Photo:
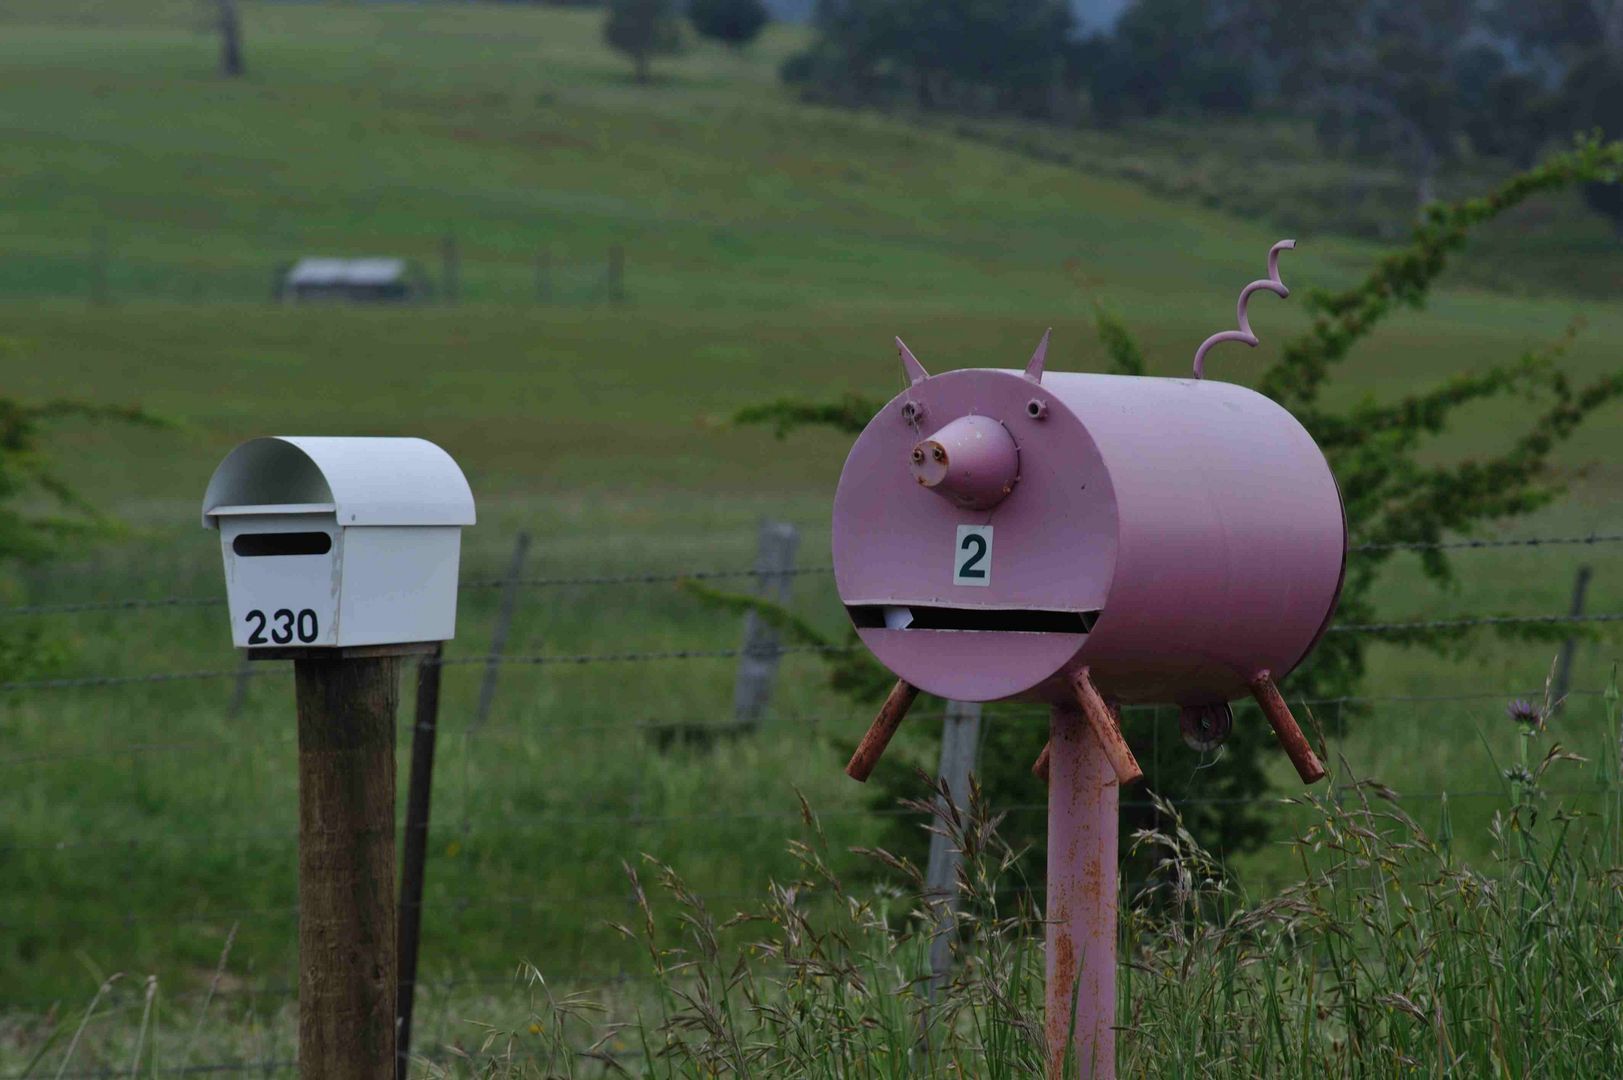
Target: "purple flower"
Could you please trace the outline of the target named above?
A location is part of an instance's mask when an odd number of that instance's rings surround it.
[[[1530,731],[1539,730],[1543,725],[1543,714],[1539,707],[1529,700],[1523,699],[1515,699],[1508,703],[1506,711],[1509,718]]]

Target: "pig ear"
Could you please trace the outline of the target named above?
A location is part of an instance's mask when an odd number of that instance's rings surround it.
[[[1048,328],[1042,337],[1029,361],[1024,374],[1031,381],[1040,383],[1044,372],[1044,367],[1052,329]]]
[[[916,384],[928,378],[929,374],[901,339],[897,337],[895,341],[903,367],[911,385]]]

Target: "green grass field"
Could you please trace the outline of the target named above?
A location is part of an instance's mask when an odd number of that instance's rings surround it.
[[[65,424],[52,443],[64,473],[126,529],[117,540],[14,577],[11,603],[219,593],[215,538],[196,526],[197,503],[214,462],[237,441],[261,433],[419,434],[441,443],[466,467],[481,506],[463,576],[498,577],[517,529],[535,535],[530,573],[547,577],[747,567],[760,517],[799,524],[805,564],[827,563],[827,506],[845,449],[841,436],[805,432],[782,441],[724,422],[737,407],[781,394],[889,393],[901,385],[889,338],[899,332],[931,369],[1022,363],[1045,326],[1054,326],[1053,369],[1099,368],[1090,304],[1104,302],[1142,335],[1155,374],[1181,374],[1200,338],[1229,324],[1235,290],[1257,273],[1279,226],[1146,192],[1118,162],[1049,162],[941,127],[798,105],[774,80],[796,33],[777,28],[745,56],[695,44],[642,88],[599,42],[597,13],[511,5],[247,4],[249,77],[229,85],[213,77],[213,44],[193,3],[12,1],[0,9],[0,361],[6,393],[140,404],[173,424],[162,431]],[[800,791],[823,812],[837,847],[872,841],[880,825],[841,773],[839,745],[858,736],[865,711],[830,693],[815,657],[787,657],[773,718],[757,737],[665,753],[625,725],[726,720],[734,672],[728,660],[506,669],[488,726],[465,737],[481,668],[448,670],[423,961],[430,979],[500,979],[525,959],[566,980],[602,982],[635,955],[602,924],[630,917],[620,861],[651,851],[720,899],[752,891],[792,866],[784,852]],[[227,719],[231,680],[8,694],[0,704],[0,1005],[20,1017],[88,998],[105,972],[155,973],[171,995],[206,987],[233,926],[229,997],[288,982],[293,954],[295,805],[289,680],[257,678],[243,716]],[[1569,362],[1586,376],[1616,368],[1623,309],[1592,286],[1623,265],[1602,243],[1562,264],[1536,236],[1540,289],[1457,287],[1387,326],[1338,379],[1337,398],[1389,397],[1548,342],[1576,314],[1588,320]],[[520,655],[733,648],[740,629],[670,585],[527,590],[509,649]],[[1492,700],[1388,705],[1338,744],[1355,768],[1419,795],[1498,790],[1494,763],[1515,741]],[[1462,553],[1456,590],[1436,591],[1400,560],[1382,594],[1384,618],[1565,611],[1577,563],[1594,565],[1590,610],[1622,610],[1623,545]],[[273,307],[264,300],[276,264],[304,253],[410,255],[433,269],[442,235],[459,238],[464,303],[389,311]],[[228,669],[236,663],[217,609],[54,616],[39,623],[66,649],[60,676]],[[1551,657],[1491,641],[1455,658],[1376,648],[1369,694],[1488,694],[1540,685]],[[1559,460],[1571,497],[1508,530],[1517,536],[1623,532],[1618,410],[1591,423]],[[1349,284],[1380,250],[1359,240],[1303,233],[1283,272],[1293,288]],[[1304,321],[1298,306],[1268,300],[1252,310],[1263,347],[1215,354],[1213,373],[1244,383]],[[1518,407],[1474,409],[1443,452],[1488,452]],[[453,657],[487,649],[497,594],[469,591]],[[627,305],[594,301],[594,273],[611,244],[627,250]],[[1610,630],[1580,650],[1574,685],[1599,688],[1622,639]],[[824,576],[799,580],[795,606],[832,630],[841,616]],[[93,235],[108,236],[110,306],[87,304]],[[1159,786],[1199,796],[1204,777],[1180,747]],[[536,302],[533,259],[547,250],[559,271],[557,303]],[[1480,832],[1490,805],[1467,795],[1452,810],[1460,836]],[[1259,883],[1294,872],[1272,848],[1240,864]],[[1496,265],[1514,262],[1515,231],[1493,237]],[[1096,156],[1128,144],[1087,139]],[[1577,229],[1566,205],[1544,210]]]

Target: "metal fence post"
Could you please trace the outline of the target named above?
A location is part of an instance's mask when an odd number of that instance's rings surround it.
[[[412,1022],[418,965],[430,806],[442,668],[443,642],[419,662],[410,772],[403,843],[398,925],[398,976],[396,1002],[396,1079],[406,1080],[410,1058]]]
[[[945,983],[951,966],[951,950],[958,906],[958,872],[963,854],[951,837],[944,835],[945,821],[961,820],[968,809],[970,777],[976,767],[981,723],[981,704],[949,701],[945,713],[938,775],[951,798],[952,812],[937,797],[936,832],[932,832],[926,878],[926,894],[937,907],[937,926],[930,950],[930,994],[933,999]]]
[[[1577,637],[1569,636],[1564,641],[1558,656],[1551,687],[1552,712],[1560,712],[1570,687],[1571,671],[1578,645]],[[1588,586],[1592,573],[1591,566],[1579,566],[1575,578],[1570,610],[1570,614],[1575,617],[1583,614]]]
[[[741,656],[735,684],[734,723],[741,728],[757,727],[769,706],[780,659],[780,640],[778,632],[754,610],[745,613]],[[799,542],[798,529],[787,523],[762,522],[758,535],[758,547],[754,567],[758,596],[781,605],[788,604],[792,591],[794,566]]]
[[[506,577],[504,578],[502,596],[475,713],[468,729],[469,736],[475,733],[486,720],[493,705],[502,657],[516,609],[520,579],[530,543],[530,534],[522,531],[517,535]]]

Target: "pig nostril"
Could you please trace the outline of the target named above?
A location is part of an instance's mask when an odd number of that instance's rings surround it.
[[[1047,403],[1039,399],[1033,399],[1028,403],[1027,408],[1028,415],[1033,418],[1041,420],[1045,418],[1047,414]]]
[[[914,464],[923,464],[925,457],[923,451],[919,448],[915,447],[911,453],[911,458]]]
[[[945,462],[946,456],[944,449],[938,445],[932,448],[932,455],[935,461],[940,462]]]

